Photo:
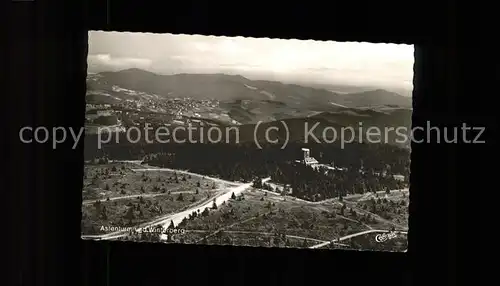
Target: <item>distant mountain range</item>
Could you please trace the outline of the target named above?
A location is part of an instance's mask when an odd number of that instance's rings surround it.
[[[321,137],[326,127],[340,128],[348,126],[358,130],[361,122],[364,129],[361,134],[356,135],[356,141],[365,136],[368,127],[386,128],[411,127],[412,99],[395,93],[380,89],[351,93],[337,93],[322,88],[262,80],[251,80],[242,76],[221,74],[191,74],[161,75],[138,69],[129,69],[117,72],[104,72],[89,75],[87,82],[88,91],[86,100],[95,103],[117,103],[127,99],[131,100],[189,98],[198,100],[213,99],[219,102],[217,107],[207,107],[205,111],[200,111],[196,119],[218,125],[231,125],[235,122],[241,125],[242,141],[252,141],[255,124],[262,121],[268,126],[280,126],[280,120],[284,120],[290,129],[290,141],[303,141],[305,122],[311,126],[319,122],[314,134]],[[388,143],[409,147],[409,142],[395,143],[397,134],[393,130],[387,134]],[[285,140],[284,134],[278,134],[281,140]],[[259,133],[258,137],[265,136]]]
[[[221,101],[232,101],[241,100],[260,101],[265,100],[283,103],[291,107],[310,108],[318,108],[328,112],[328,106],[336,106],[354,108],[367,107],[383,105],[411,108],[412,104],[411,98],[381,89],[355,93],[337,93],[325,89],[293,84],[285,84],[280,82],[260,80],[251,80],[242,76],[221,74],[189,74],[161,75],[139,69],[133,68],[116,72],[102,72],[92,76],[97,80],[88,81],[90,89],[112,92],[113,85],[126,89],[139,91],[164,97],[178,98],[209,99],[215,99]]]

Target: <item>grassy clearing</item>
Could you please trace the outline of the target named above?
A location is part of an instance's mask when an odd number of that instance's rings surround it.
[[[253,190],[245,193],[243,197],[231,200],[225,204],[201,216],[194,217],[183,222],[179,227],[189,230],[204,231],[208,233],[205,241],[209,243],[213,237],[218,238],[222,233],[226,235],[216,241],[224,244],[229,243],[225,237],[229,237],[232,244],[245,245],[242,238],[238,238],[235,243],[231,237],[235,235],[252,237],[251,231],[258,236],[277,235],[282,238],[283,244],[273,243],[269,245],[278,245],[282,247],[286,247],[284,236],[288,236],[291,243],[297,239],[291,236],[321,240],[329,240],[352,233],[369,229],[368,227],[345,214],[346,210],[341,210],[339,206],[308,205],[298,201],[286,200],[279,196],[273,196],[260,191]],[[307,240],[307,245],[313,245],[319,243]],[[255,240],[256,246],[260,246],[263,242]],[[201,236],[196,232],[196,237]],[[298,239],[301,243],[304,239]],[[340,214],[344,212],[344,216]]]
[[[109,201],[97,202],[91,205],[85,205],[82,209],[82,232],[85,234],[103,234],[100,230],[101,226],[118,226],[122,227],[133,226],[149,221],[159,216],[180,211],[195,203],[206,199],[206,196],[201,194],[193,194],[181,199],[182,194],[175,196],[171,195],[160,198],[138,198],[113,201]]]
[[[162,240],[161,242],[168,243],[177,243],[190,244],[207,245],[230,246],[246,246],[271,247],[294,248],[308,248],[318,243],[318,242],[311,240],[294,237],[285,236],[272,233],[245,232],[233,231],[221,231],[212,236],[210,231],[188,231],[182,235],[173,235],[167,240]],[[159,235],[149,233],[151,234],[134,234],[127,236],[124,240],[143,241],[160,242]]]
[[[84,185],[82,194],[84,202],[88,200],[104,200],[110,198],[159,193],[165,193],[181,187],[186,191],[195,191],[197,188],[199,192],[220,188],[220,185],[213,182],[212,180],[197,176],[178,174],[174,172],[156,172],[152,171],[142,172],[136,172],[132,169],[139,167],[130,164],[114,163],[110,164],[96,165],[86,165],[84,171]]]
[[[265,247],[299,248],[307,248],[317,243],[309,240],[268,233],[252,233],[232,231],[223,231],[200,242],[201,244],[212,245],[225,245],[242,246]]]
[[[87,235],[94,234],[102,234],[101,226],[116,226],[123,227],[134,226],[154,219],[160,216],[178,212],[207,199],[214,197],[220,190],[213,188],[219,186],[208,179],[179,175],[168,172],[147,172],[137,173],[129,169],[121,169],[111,164],[106,166],[100,165],[90,167],[87,174],[97,174],[100,178],[102,184],[112,186],[105,195],[100,195],[98,199],[84,201],[82,205],[82,233]]]
[[[392,196],[388,198],[372,198],[368,200],[359,201],[355,203],[356,207],[362,210],[368,211],[379,216],[384,219],[391,222],[402,225],[408,225],[408,198],[401,195],[397,196]]]

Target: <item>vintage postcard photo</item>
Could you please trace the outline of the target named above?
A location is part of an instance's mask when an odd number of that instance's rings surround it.
[[[85,135],[85,157],[81,233],[83,239],[188,244],[324,249],[342,249],[404,252],[407,248],[411,128],[414,50],[412,45],[257,38],[90,31],[89,40]]]

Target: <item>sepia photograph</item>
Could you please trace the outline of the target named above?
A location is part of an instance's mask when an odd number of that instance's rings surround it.
[[[85,126],[81,234],[82,239],[208,245],[405,252],[407,248],[410,160],[414,49],[412,45],[382,43],[325,41],[192,35],[90,31],[89,36]]]

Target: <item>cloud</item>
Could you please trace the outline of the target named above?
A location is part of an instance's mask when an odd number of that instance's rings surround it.
[[[235,37],[219,37],[211,36],[108,32],[90,32],[89,44],[89,60],[101,65],[117,68],[138,67],[161,73],[190,72],[225,72],[230,71],[244,76],[260,74],[293,79],[301,79],[326,83],[385,85],[397,87],[412,88],[413,68],[414,58],[412,45],[362,43],[354,42],[314,41]]]
[[[120,69],[131,68],[131,67],[147,69],[152,65],[152,60],[144,58],[120,57],[113,57],[109,54],[98,54],[94,55],[88,55],[88,62],[89,66],[94,66],[102,68]]]

